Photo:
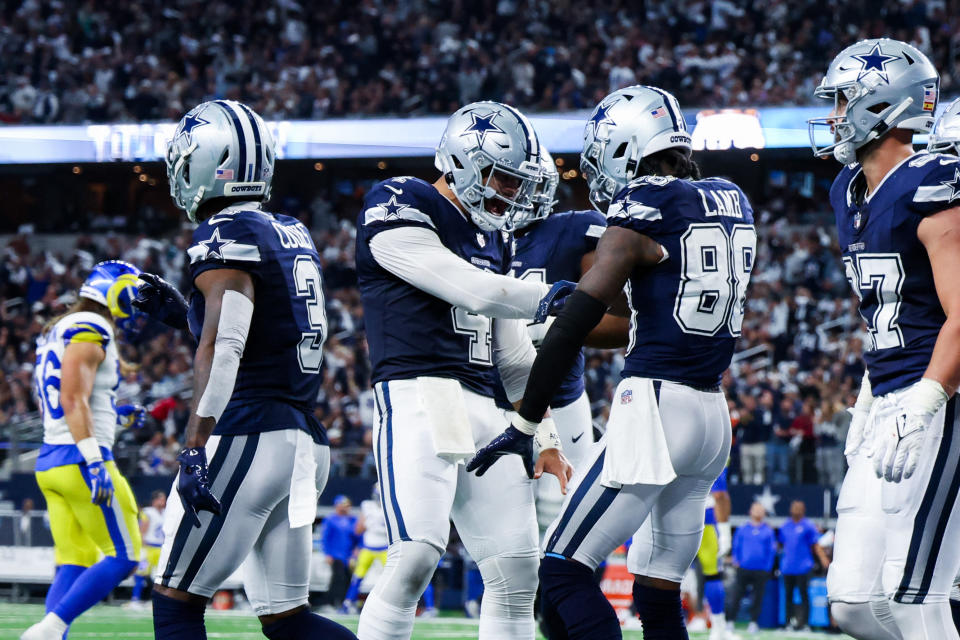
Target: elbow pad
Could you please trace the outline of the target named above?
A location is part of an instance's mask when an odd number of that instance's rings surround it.
[[[197,406],[196,412],[199,417],[212,417],[218,421],[231,398],[241,358],[248,335],[254,304],[245,296],[237,291],[227,290],[223,295],[212,364],[207,384]]]

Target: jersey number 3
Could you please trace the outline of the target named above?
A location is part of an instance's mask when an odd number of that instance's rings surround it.
[[[298,345],[298,358],[301,371],[305,373],[319,373],[323,357],[323,346],[327,331],[327,323],[321,277],[319,268],[309,255],[298,255],[294,262],[293,273],[297,296],[306,298],[307,317],[310,331],[304,332]]]
[[[685,333],[712,336],[725,327],[733,337],[740,336],[743,320],[747,286],[753,266],[756,246],[756,233],[753,225],[734,225],[729,232],[719,223],[691,224],[681,239],[682,261],[681,281],[675,303],[674,316],[678,324]]]

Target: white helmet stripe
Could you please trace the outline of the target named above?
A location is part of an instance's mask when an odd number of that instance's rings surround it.
[[[240,160],[238,180],[244,182],[250,182],[254,180],[253,175],[258,150],[254,138],[254,130],[251,122],[237,103],[233,101],[218,101],[219,104],[225,108],[233,121],[237,133],[240,150]]]
[[[260,122],[254,115],[250,108],[241,103],[238,103],[249,119],[253,133],[255,148],[255,166],[253,174],[253,181],[260,181],[262,178],[262,172],[265,161],[266,148],[263,144],[263,137],[260,130]]]

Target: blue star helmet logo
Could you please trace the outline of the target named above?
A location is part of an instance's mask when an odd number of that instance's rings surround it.
[[[487,133],[492,132],[506,134],[506,132],[497,125],[494,121],[500,114],[499,110],[485,116],[481,116],[474,112],[471,112],[472,122],[460,135],[476,134],[478,141],[478,146],[483,146]]]
[[[224,259],[222,253],[223,248],[235,242],[235,240],[229,239],[221,239],[219,228],[215,228],[214,232],[208,240],[199,242],[199,244],[204,246],[207,252],[203,259],[211,258]]]
[[[598,133],[600,126],[605,124],[610,125],[616,125],[616,123],[608,114],[609,111],[615,103],[615,102],[608,104],[600,104],[591,118],[588,122],[588,126],[593,126],[593,134],[595,138]]]
[[[857,79],[859,81],[870,73],[876,72],[883,81],[889,84],[889,79],[885,68],[886,64],[896,60],[902,60],[901,56],[895,55],[890,55],[883,53],[879,43],[876,43],[870,53],[866,54],[853,55],[851,57],[861,63],[861,67]]]
[[[946,181],[941,181],[940,184],[951,189],[951,193],[949,199],[951,203],[960,196],[960,169],[956,169],[954,179]]]
[[[189,137],[194,129],[204,125],[211,123],[201,117],[201,111],[191,112],[186,115],[183,120],[178,135],[184,134]]]
[[[385,211],[384,220],[395,219],[400,219],[400,212],[404,209],[408,208],[410,205],[398,203],[396,199],[396,195],[393,195],[387,202],[376,205]]]

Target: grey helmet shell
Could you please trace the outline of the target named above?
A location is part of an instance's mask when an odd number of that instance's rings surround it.
[[[442,172],[455,195],[476,225],[486,231],[501,230],[512,231],[518,219],[532,211],[534,195],[542,178],[540,146],[535,130],[526,117],[512,106],[492,101],[483,101],[466,104],[449,117],[435,156],[435,167]],[[500,193],[490,184],[495,172],[517,179],[519,186],[511,198]],[[505,211],[501,216],[487,211],[485,202],[488,198],[505,202]]]
[[[641,159],[669,148],[692,150],[692,140],[676,98],[669,93],[656,87],[638,85],[621,89],[610,94],[597,105],[585,127],[583,149],[581,155],[581,170],[589,186],[591,203],[602,214],[614,196],[637,176],[637,170]]]
[[[937,120],[928,139],[927,149],[931,152],[960,155],[960,97],[951,102]]]
[[[227,197],[266,201],[269,197],[274,172],[275,154],[273,137],[261,117],[243,103],[227,100],[204,102],[188,112],[179,123],[168,145],[166,163],[171,196],[177,206],[184,210],[191,221],[196,222],[196,211],[205,202],[214,198]]]
[[[834,113],[827,117],[810,119],[807,125],[814,156],[823,157],[832,155],[845,166],[856,163],[856,151],[896,127],[925,134],[933,128],[933,116],[939,96],[939,74],[924,54],[910,44],[887,38],[860,41],[846,48],[833,60],[815,93],[817,97],[834,100]],[[837,115],[841,98],[847,100],[844,115]],[[827,144],[821,143],[826,136],[824,127],[832,134]]]

